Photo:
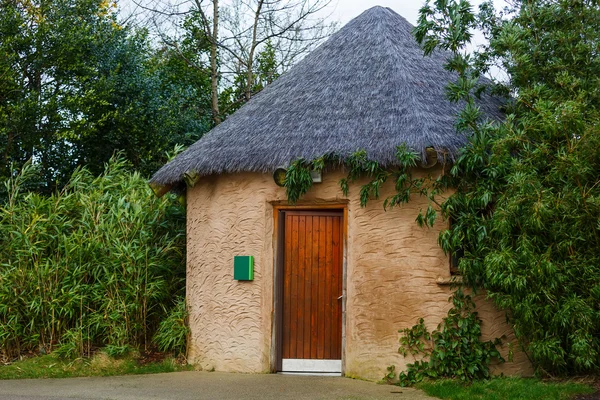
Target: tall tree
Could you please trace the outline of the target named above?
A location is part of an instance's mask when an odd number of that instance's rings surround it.
[[[155,3],[142,0],[134,0],[135,3],[151,12],[162,21],[155,24],[163,41],[178,50],[183,50],[182,41],[193,39],[197,41],[199,49],[208,44],[209,54],[202,54],[203,64],[195,63],[190,64],[204,68],[210,65],[212,89],[212,105],[213,121],[216,125],[228,114],[250,99],[263,86],[256,85],[260,55],[270,53],[274,63],[272,76],[284,71],[326,37],[335,29],[336,24],[328,22],[318,14],[330,4],[331,0],[233,0],[226,2],[215,0],[195,0],[184,9],[172,6],[158,7]],[[168,35],[165,31],[177,30],[182,27],[178,33]],[[173,23],[164,29],[165,19]],[[230,104],[220,104],[219,99],[228,101]],[[233,99],[229,97],[234,93],[239,96]],[[220,94],[225,89],[226,95]],[[187,58],[183,51],[182,57]]]
[[[154,52],[144,32],[137,32],[118,24],[115,3],[99,0],[3,0],[0,16],[0,109],[0,176],[7,176],[11,162],[18,167],[30,159],[40,164],[46,191],[62,184],[78,165],[87,165],[90,170],[99,173],[115,150],[122,150],[134,167],[148,174],[164,161],[164,151],[177,143],[188,144],[209,128],[210,120],[204,118],[210,108],[203,93],[210,93],[210,86],[206,87],[208,74],[204,71],[189,71],[187,66],[174,59],[171,51]]]
[[[271,42],[267,41],[264,47],[258,54],[256,58],[256,70],[252,77],[253,81],[250,89],[252,94],[257,93],[280,76],[279,67],[276,50]],[[222,112],[227,115],[233,113],[243,105],[247,98],[248,84],[248,74],[241,68],[239,68],[231,84],[220,91],[219,96]]]

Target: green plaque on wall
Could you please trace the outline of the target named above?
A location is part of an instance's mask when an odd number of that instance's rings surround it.
[[[252,281],[254,273],[254,256],[234,256],[234,280],[247,281]]]

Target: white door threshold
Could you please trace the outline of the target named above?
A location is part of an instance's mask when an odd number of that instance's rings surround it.
[[[341,372],[328,373],[308,372],[278,372],[278,374],[283,375],[305,376],[313,376],[332,377],[340,377],[342,376]]]
[[[310,359],[282,359],[282,372],[299,373],[307,374],[308,373],[330,373],[341,374],[341,360],[332,360]]]

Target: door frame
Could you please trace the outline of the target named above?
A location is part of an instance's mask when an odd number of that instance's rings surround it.
[[[338,211],[342,211],[343,240],[342,247],[342,319],[341,358],[342,368],[341,373],[344,377],[345,370],[346,328],[347,272],[347,260],[348,216],[348,210],[347,203],[335,202],[337,203],[330,203],[310,205],[301,205],[291,206],[287,204],[273,204],[273,217],[274,221],[273,238],[274,267],[273,296],[273,308],[271,352],[271,372],[275,373],[281,371],[282,367],[282,344],[283,322],[283,285],[284,251],[285,245],[284,240],[280,239],[284,237],[285,218],[281,218],[285,211],[312,211],[317,212]]]

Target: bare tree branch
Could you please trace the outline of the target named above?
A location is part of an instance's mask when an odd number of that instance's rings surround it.
[[[332,33],[338,24],[329,22],[321,15],[333,0],[184,0],[174,4],[158,0],[131,0],[139,9],[152,14],[154,31],[163,43],[173,49],[191,68],[203,68],[196,60],[190,59],[181,48],[182,40],[204,40],[208,45],[209,50],[197,56],[199,60],[205,58],[210,65],[213,123],[218,124],[221,120],[221,116],[227,114],[229,110],[239,105],[240,101],[248,101],[256,92],[257,79],[261,79],[256,70],[260,66],[257,59],[267,44],[274,49],[276,62],[274,66],[281,74]],[[231,103],[221,109],[219,104],[220,92],[226,87],[236,85],[243,95],[227,100]],[[194,23],[203,36],[202,38],[192,38],[189,29]],[[165,34],[165,30],[171,33]]]

